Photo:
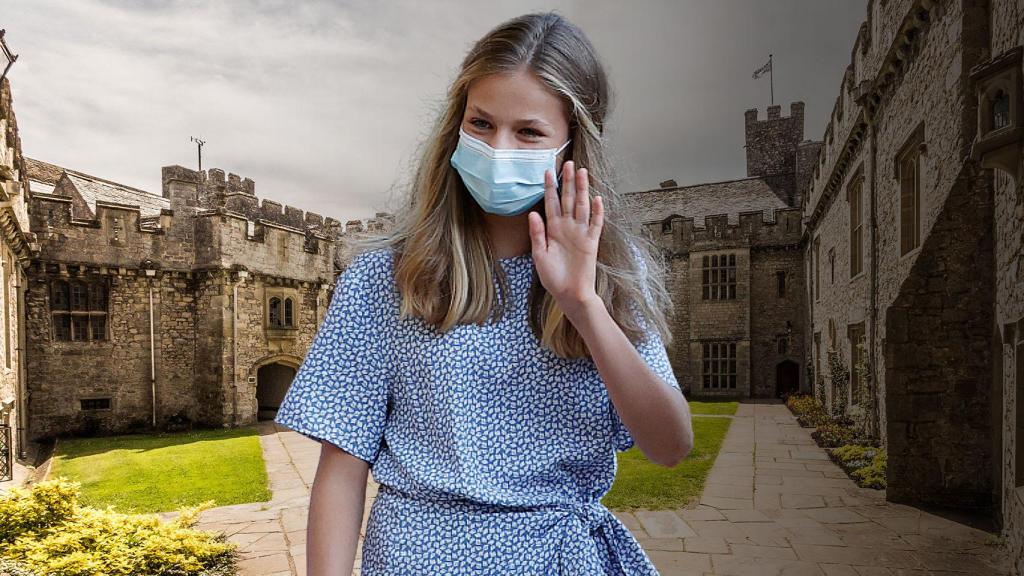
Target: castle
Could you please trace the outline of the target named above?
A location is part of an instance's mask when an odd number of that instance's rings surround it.
[[[639,229],[665,251],[674,303],[672,362],[683,390],[701,396],[771,398],[793,391],[813,392],[828,408],[862,416],[874,427],[888,451],[887,498],[893,501],[958,508],[988,517],[1007,536],[1016,574],[1024,574],[1024,109],[1024,15],[1011,0],[870,0],[822,140],[804,140],[803,103],[745,113],[746,177],[683,187],[671,182],[625,195]],[[14,431],[6,440],[19,455],[28,440],[56,434],[146,429],[183,419],[228,426],[251,423],[279,403],[324,314],[334,279],[344,266],[346,234],[389,226],[389,214],[347,224],[255,197],[253,182],[215,169],[199,172],[178,166],[164,167],[162,193],[154,194],[22,156],[8,79],[0,84],[0,308],[4,313],[0,379],[0,423],[10,422]]]
[[[803,141],[804,103],[795,101],[790,107],[790,116],[782,116],[780,105],[768,107],[767,118],[759,121],[757,110],[748,110],[745,115],[747,178],[681,187],[667,181],[662,188],[626,194],[627,203],[641,225],[644,233],[664,249],[668,266],[667,286],[673,295],[674,315],[672,322],[675,343],[668,352],[683,390],[702,396],[778,397],[788,392],[808,389],[804,367],[804,275],[800,200],[804,197],[820,142]]]

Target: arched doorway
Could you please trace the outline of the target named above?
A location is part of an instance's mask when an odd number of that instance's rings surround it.
[[[257,371],[256,397],[257,403],[257,420],[273,419],[277,412],[296,373],[296,368],[277,362],[272,362],[259,367]]]
[[[775,397],[780,398],[787,394],[797,393],[799,389],[799,367],[796,362],[789,360],[785,360],[777,364],[776,369],[776,384]]]

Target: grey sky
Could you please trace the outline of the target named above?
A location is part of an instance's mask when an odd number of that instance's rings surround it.
[[[623,191],[653,188],[670,177],[685,184],[744,177],[743,111],[756,106],[763,118],[769,102],[768,78],[751,79],[752,72],[774,54],[775,101],[787,115],[790,100],[806,101],[806,138],[820,139],[867,5],[861,0],[756,0],[499,2],[485,3],[465,0],[320,2],[276,0],[167,1],[107,0],[0,0],[0,28],[6,28],[8,45],[21,56],[10,72],[24,151],[29,156],[159,193],[161,165],[196,166],[196,152],[189,136],[206,139],[202,164],[255,179],[257,195],[344,220],[372,216],[409,179],[419,146],[464,55],[474,41],[503,20],[525,12],[555,9],[580,26],[594,43],[611,79],[614,100],[609,132]]]

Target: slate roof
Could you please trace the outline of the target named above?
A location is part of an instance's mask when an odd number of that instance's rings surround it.
[[[34,159],[26,158],[29,177],[38,188],[34,187],[34,191],[41,191],[52,193],[53,187],[64,173],[77,192],[95,214],[96,201],[103,201],[131,205],[139,205],[141,216],[154,216],[160,214],[161,209],[170,209],[170,201],[162,196],[77,171]]]
[[[705,215],[728,214],[728,223],[738,224],[738,213],[759,210],[764,212],[769,219],[773,218],[773,210],[787,207],[780,194],[784,195],[784,191],[775,191],[763,177],[752,177],[743,179],[633,192],[623,195],[626,204],[639,221],[648,222],[661,220],[673,214],[694,218],[694,226],[703,227]]]

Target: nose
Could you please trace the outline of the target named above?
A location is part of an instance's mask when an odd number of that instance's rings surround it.
[[[500,149],[513,149],[518,148],[518,144],[514,138],[514,134],[507,130],[497,130],[492,137],[492,141],[487,143],[493,148]]]

